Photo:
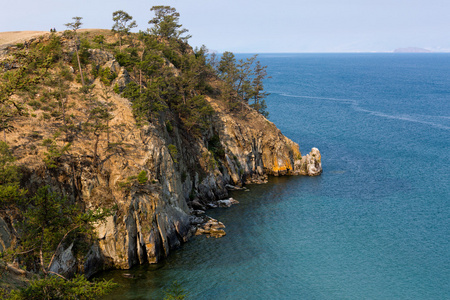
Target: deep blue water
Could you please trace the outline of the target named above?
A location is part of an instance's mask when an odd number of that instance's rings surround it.
[[[272,178],[267,185],[250,185],[250,192],[239,192],[232,195],[241,203],[228,209],[211,210],[207,213],[225,223],[227,235],[220,239],[195,238],[174,253],[162,264],[135,268],[136,279],[127,279],[120,276],[124,271],[106,273],[106,278],[113,277],[124,286],[113,295],[118,299],[161,299],[166,285],[176,279],[190,294],[190,299],[450,299],[450,54],[266,54],[258,56],[273,78],[266,81],[266,89],[271,93],[267,102],[271,120],[289,137],[299,143],[302,154],[307,154],[312,146],[321,150],[324,173],[319,177],[290,177]]]

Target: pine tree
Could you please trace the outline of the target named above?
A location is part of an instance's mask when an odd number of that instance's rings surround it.
[[[251,105],[254,109],[267,118],[269,114],[267,111],[267,106],[265,102],[265,98],[270,94],[264,91],[263,81],[267,76],[267,66],[262,66],[260,62],[261,61],[257,61],[254,70],[254,77],[252,81],[252,86],[251,99],[253,99],[253,103]]]
[[[80,42],[77,34],[77,30],[81,28],[82,22],[81,24],[82,17],[73,17],[74,22],[63,24],[67,27],[72,30],[73,30],[75,39],[75,48],[78,64],[81,80],[82,85],[84,86],[85,84],[84,78],[81,65],[79,54],[79,50]]]
[[[149,24],[153,24],[153,27],[148,31],[151,33],[165,38],[169,38],[181,39],[182,41],[186,41],[192,36],[188,35],[183,37],[181,36],[189,31],[186,29],[181,29],[182,25],[178,23],[180,15],[175,8],[168,6],[154,6],[149,10],[155,12],[155,17],[148,22]]]
[[[127,13],[122,10],[118,10],[118,11],[113,12],[113,21],[115,22],[112,28],[112,31],[120,33],[119,34],[119,40],[120,48],[122,45],[122,36],[124,35],[128,35],[131,29],[137,27],[137,25],[136,21],[132,21],[133,17],[131,16]]]

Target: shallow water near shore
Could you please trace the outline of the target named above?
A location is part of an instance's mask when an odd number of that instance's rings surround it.
[[[263,54],[259,58],[273,78],[267,81],[266,88],[271,94],[268,99],[270,118],[284,134],[299,144],[302,154],[307,154],[313,146],[321,150],[324,173],[318,177],[272,177],[266,185],[249,185],[250,192],[238,191],[231,195],[241,203],[230,208],[211,210],[207,213],[225,223],[227,235],[219,239],[196,237],[160,264],[102,274],[101,278],[113,278],[122,285],[109,299],[163,299],[163,289],[176,279],[189,293],[189,299],[450,299],[450,113],[450,54]],[[131,273],[135,278],[124,278],[123,273]]]

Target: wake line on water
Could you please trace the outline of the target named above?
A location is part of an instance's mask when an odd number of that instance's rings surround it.
[[[351,104],[356,103],[356,100],[346,99],[329,98],[325,97],[317,97],[309,96],[291,95],[283,93],[278,93],[279,95],[287,97],[298,98],[316,99],[323,100],[329,100],[339,102],[347,103]],[[276,94],[275,92],[274,94]]]
[[[392,115],[376,111],[373,111],[361,108],[357,100],[349,99],[343,99],[324,97],[319,97],[296,95],[291,95],[283,93],[273,93],[281,96],[295,98],[300,98],[322,100],[326,100],[338,102],[348,104],[356,111],[367,113],[376,116],[385,118],[405,121],[423,124],[442,129],[446,130],[450,130],[450,127],[444,125],[426,121],[416,119],[412,116],[408,115]],[[437,118],[450,119],[450,116],[438,116],[422,115],[418,115],[420,116],[432,118]]]

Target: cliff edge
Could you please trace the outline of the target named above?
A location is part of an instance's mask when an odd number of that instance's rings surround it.
[[[197,216],[199,210],[216,206],[217,201],[228,198],[228,189],[251,183],[264,183],[269,175],[303,175],[316,176],[322,172],[319,149],[313,148],[309,154],[302,156],[298,145],[283,135],[275,125],[246,103],[240,103],[237,109],[223,99],[223,84],[216,76],[208,75],[209,92],[205,94],[200,108],[209,107],[208,114],[201,115],[202,125],[189,123],[195,116],[184,111],[190,102],[181,96],[175,106],[171,97],[164,98],[170,88],[158,86],[160,108],[149,113],[144,120],[138,116],[137,99],[126,93],[132,85],[138,83],[133,91],[149,90],[156,80],[153,76],[144,85],[142,72],[124,62],[122,55],[141,42],[136,40],[118,50],[105,47],[107,43],[117,45],[117,35],[102,32],[103,42],[92,48],[85,46],[83,71],[89,87],[88,91],[83,85],[74,59],[75,47],[70,36],[47,34],[8,48],[0,60],[2,73],[20,74],[33,68],[42,70],[32,74],[27,87],[11,93],[4,103],[11,111],[20,104],[21,113],[10,113],[5,117],[4,138],[11,148],[23,173],[21,185],[31,193],[43,185],[48,185],[54,190],[89,209],[111,206],[115,212],[104,221],[96,224],[97,239],[80,260],[67,244],[51,267],[53,271],[62,274],[83,272],[88,276],[107,268],[128,268],[137,264],[158,262],[190,238],[204,219]],[[146,66],[161,65],[166,81],[175,80],[177,88],[183,88],[182,74],[187,72],[184,63],[177,61],[177,55],[191,59],[197,54],[183,43],[183,52],[169,52],[164,48],[169,42],[157,40],[151,55],[160,55],[160,59]],[[5,213],[0,220],[0,246],[2,251],[17,242],[15,224]],[[49,44],[58,49],[58,57],[52,57],[52,62],[42,67],[32,64],[39,59],[34,58],[26,64],[23,55],[38,55],[34,49],[47,53]],[[92,45],[99,32],[91,31],[82,36]],[[108,109],[108,118],[96,119],[98,107]],[[197,99],[196,92],[190,93],[181,94]],[[136,57],[145,57],[137,50]]]

